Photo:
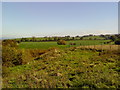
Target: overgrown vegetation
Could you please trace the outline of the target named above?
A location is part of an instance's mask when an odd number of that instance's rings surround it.
[[[57,43],[59,45],[66,45],[66,41],[64,40],[58,40]]]
[[[3,44],[2,50],[3,70],[2,74],[3,78],[3,88],[88,88],[92,89],[103,88],[120,88],[120,76],[119,78],[120,70],[120,54],[119,45],[112,45],[116,41],[107,40],[78,40],[76,41],[68,41],[67,40],[66,45],[57,45],[57,42],[23,42],[19,44],[18,42],[14,41],[4,41]],[[22,48],[21,49],[21,44],[26,44],[26,47]],[[38,44],[37,47],[34,45]],[[95,42],[96,41],[97,44],[94,44]],[[30,46],[31,48],[26,48]],[[35,40],[35,38],[32,39]],[[58,48],[61,47],[63,48]]]
[[[71,49],[62,50],[54,49],[43,54],[38,57],[37,57],[32,61],[28,63],[30,64],[20,65],[16,66],[7,68],[3,67],[4,72],[3,75],[3,87],[6,88],[52,88],[79,88],[77,87],[84,88],[119,88],[120,84],[119,70],[120,70],[118,66],[119,54],[118,52],[110,52],[109,50],[109,54],[107,51],[102,52],[89,50],[84,50],[73,48],[69,48]]]
[[[116,45],[120,45],[120,40],[116,40],[115,43]]]
[[[119,38],[120,40],[120,34],[108,35],[110,34],[104,35],[96,35],[91,34],[87,35],[81,36],[78,35],[73,37],[72,35],[72,37],[68,35],[68,36],[59,37],[61,36],[48,37],[47,36],[45,37],[35,37],[23,38],[13,39],[19,42],[42,42],[55,41],[62,40],[69,41],[73,40],[71,41],[78,40],[110,40],[111,39],[113,41],[117,40]]]

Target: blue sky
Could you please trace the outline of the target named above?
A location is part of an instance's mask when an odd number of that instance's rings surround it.
[[[72,36],[90,34],[111,34],[118,33],[118,3],[116,2],[55,2],[57,3],[53,2],[3,2],[2,5],[2,16],[3,22],[2,20],[3,28],[3,32],[2,30],[3,37],[23,37],[42,36],[61,36],[68,35]]]

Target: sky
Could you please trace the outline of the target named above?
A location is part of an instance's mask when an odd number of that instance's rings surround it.
[[[118,3],[116,2],[3,2],[2,5],[2,37],[16,37],[14,38],[23,37],[30,37],[34,36],[38,37],[47,36],[64,36],[68,35],[73,36],[80,35],[78,36],[89,34],[114,34],[118,33]]]

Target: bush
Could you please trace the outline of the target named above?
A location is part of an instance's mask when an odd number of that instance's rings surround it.
[[[17,50],[15,48],[11,48],[11,47],[6,46],[2,48],[2,56],[3,66],[8,66],[6,67],[10,66],[14,66],[14,62],[15,64],[17,61]],[[21,64],[20,61],[19,64]],[[17,63],[17,64],[18,64],[19,63]]]
[[[60,45],[66,45],[66,41],[64,40],[58,40],[57,44]]]
[[[23,50],[17,49],[12,47],[4,46],[2,50],[2,56],[3,66],[9,67],[19,65],[25,64],[30,61],[32,60],[32,58],[29,52],[24,50],[23,48]]]
[[[116,45],[120,45],[120,40],[116,40],[115,43]]]
[[[33,60],[33,58],[29,51],[30,50],[21,49],[23,50],[19,50],[18,56],[18,60],[20,60],[22,65],[25,64],[26,64],[31,61]]]
[[[2,45],[5,46],[14,47],[18,47],[18,42],[14,40],[3,40]]]
[[[38,57],[43,54],[47,52],[47,50],[34,49],[29,49],[28,53],[29,51],[32,57]]]
[[[114,35],[109,38],[113,41],[117,40],[117,37]]]

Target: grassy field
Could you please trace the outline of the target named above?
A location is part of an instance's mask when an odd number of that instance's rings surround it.
[[[115,52],[102,52],[89,50],[85,50],[69,48],[64,50],[57,49],[44,53],[46,54],[41,55],[27,64],[23,65],[20,65],[12,67],[7,68],[3,68],[3,88],[95,88],[93,89],[100,88],[119,88],[120,84],[119,70],[119,63],[118,65],[119,56],[120,55]]]
[[[105,38],[104,37],[96,36],[91,36],[87,37],[83,37],[83,39],[97,39],[104,40]]]
[[[78,40],[74,41],[67,41],[67,44],[65,45],[57,45],[57,42],[24,42],[20,43],[19,48],[24,48],[28,49],[33,48],[46,49],[50,48],[51,47],[65,48],[68,47],[73,47],[76,46],[74,47],[79,46],[83,45],[81,46],[86,45],[100,45],[104,43],[105,42],[110,41],[108,40]],[[76,43],[76,45],[69,45],[69,43]]]
[[[120,50],[120,45],[91,45],[87,46],[80,46],[76,48],[84,48],[89,49],[102,50],[110,50],[108,51]]]
[[[103,88],[120,88],[120,76],[119,78],[120,70],[120,49],[119,51],[120,45],[105,45],[102,43],[110,41],[108,40],[77,40],[75,41],[67,41],[67,45],[57,45],[57,42],[23,42],[19,44],[19,48],[9,47],[4,47],[3,50],[2,54],[3,58],[3,70],[2,74],[3,78],[3,88],[88,88],[92,89]],[[76,45],[71,45],[70,47],[69,43],[76,43]],[[52,47],[56,47],[57,48],[52,48]],[[50,48],[52,49],[47,49]],[[41,50],[44,49],[46,50]]]

